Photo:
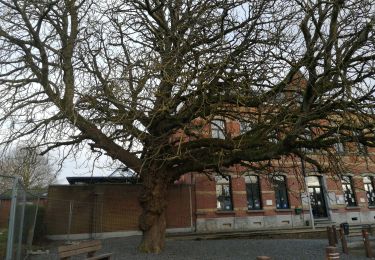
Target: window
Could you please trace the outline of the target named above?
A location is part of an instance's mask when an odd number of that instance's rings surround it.
[[[342,186],[344,194],[345,202],[346,202],[346,206],[350,207],[355,206],[357,206],[353,187],[352,182],[352,178],[349,176],[342,176]]]
[[[223,120],[213,120],[211,124],[211,130],[212,138],[226,139],[225,138],[225,121]]]
[[[357,144],[358,153],[362,155],[368,155],[368,151],[366,146],[359,142]]]
[[[251,126],[249,122],[244,121],[240,121],[240,134],[244,134],[250,131],[251,130]]]
[[[302,135],[301,139],[302,141],[306,141],[307,145],[311,145],[311,141],[313,141],[313,133],[311,129],[307,128],[306,127]],[[316,151],[312,148],[302,147],[301,150],[302,152],[307,153],[313,153]]]
[[[276,101],[280,102],[285,100],[286,98],[286,97],[285,93],[281,92],[277,92],[279,93],[276,93],[275,98]]]
[[[296,102],[301,104],[302,102],[303,104],[303,93],[299,92],[295,92],[294,94],[294,98]]]
[[[359,131],[354,131],[353,133],[354,139],[357,145],[357,148],[358,154],[365,155],[369,154],[368,153],[367,147],[359,141],[361,137],[362,133]]]
[[[218,210],[229,211],[233,210],[232,197],[231,182],[231,178],[230,176],[226,176],[226,178],[219,176],[217,177],[216,178],[216,186],[217,204],[217,208]]]
[[[374,181],[372,177],[367,176],[363,178],[364,188],[365,189],[368,203],[368,206],[375,206],[375,195],[373,181]]]
[[[341,154],[345,153],[345,148],[343,143],[341,142],[336,143],[334,144],[334,148],[336,152],[336,153]]]
[[[341,154],[345,153],[345,150],[344,143],[342,143],[339,137],[339,136],[336,135],[337,143],[336,142],[333,146],[336,152],[336,153]]]
[[[279,209],[288,209],[289,207],[288,197],[287,193],[286,178],[283,176],[274,176],[273,178],[273,182],[275,190],[276,204],[276,208]]]
[[[277,130],[272,130],[271,132],[270,130],[269,136],[269,140],[270,142],[275,144],[279,143],[279,134]]]
[[[260,193],[259,177],[254,175],[248,175],[250,176],[245,176],[246,187],[247,199],[248,210],[258,210],[262,208]]]

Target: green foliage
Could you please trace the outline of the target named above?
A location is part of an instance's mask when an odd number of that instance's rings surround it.
[[[37,242],[42,241],[44,238],[46,234],[46,227],[44,223],[45,211],[46,213],[45,207],[41,206],[39,206],[39,208],[36,221],[34,233],[34,241]]]
[[[30,204],[25,206],[25,214],[23,230],[23,243],[27,244],[27,240],[32,231],[33,226],[35,221],[34,235],[33,242],[42,240],[45,234],[45,228],[43,222],[44,217],[45,213],[45,209],[43,206],[39,206],[37,210],[37,205],[33,204]],[[35,219],[35,215],[37,212],[36,221]]]
[[[4,259],[5,257],[7,241],[7,230],[5,229],[1,229],[0,232],[0,259]]]

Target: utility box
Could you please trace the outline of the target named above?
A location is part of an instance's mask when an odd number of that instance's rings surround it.
[[[349,224],[346,222],[343,223],[342,224],[341,222],[340,227],[342,227],[345,235],[349,235]]]

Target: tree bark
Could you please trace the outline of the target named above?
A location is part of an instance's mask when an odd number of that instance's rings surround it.
[[[140,201],[143,211],[140,217],[139,225],[143,233],[142,241],[139,246],[139,251],[147,253],[159,253],[164,250],[165,242],[166,223],[165,212],[167,203],[166,199],[167,195],[168,181],[162,174],[154,172],[143,177],[143,189],[140,197]]]

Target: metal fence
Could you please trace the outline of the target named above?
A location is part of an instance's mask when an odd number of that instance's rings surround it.
[[[85,239],[93,239],[140,234],[139,225],[139,217],[142,211],[138,202],[138,198],[141,186],[137,185],[119,185],[115,184],[91,185],[54,185],[49,187],[47,200],[47,191],[26,190],[18,179],[0,175],[0,259],[17,260],[25,259],[35,253],[47,253],[48,250],[35,252],[36,249],[45,248],[45,238],[67,241]],[[167,228],[174,232],[184,230],[193,230],[191,187],[186,185],[172,187],[169,192],[166,216]]]
[[[91,202],[86,202],[75,200],[67,200],[53,199],[49,198],[48,203],[48,207],[46,213],[47,215],[44,221],[49,237],[53,239],[60,239],[68,241],[78,239],[92,239],[97,238],[97,234],[102,232],[103,206],[102,202],[95,201]]]
[[[26,190],[18,178],[7,176],[0,176],[0,259],[13,260],[19,260],[24,258],[27,254],[27,250],[31,249],[34,241],[35,233],[35,229],[37,225],[38,218],[37,217],[40,213],[41,204],[40,193]]]
[[[54,185],[49,187],[48,202],[46,209],[44,221],[47,232],[47,238],[54,240],[61,240],[94,239],[115,236],[122,236],[140,234],[139,225],[139,217],[143,211],[138,202],[141,186],[128,184],[101,184],[97,185]],[[168,202],[168,206],[166,210],[166,222],[168,230],[172,232],[179,232],[193,229],[192,200],[190,193],[191,186],[186,185],[174,186],[169,190]]]

